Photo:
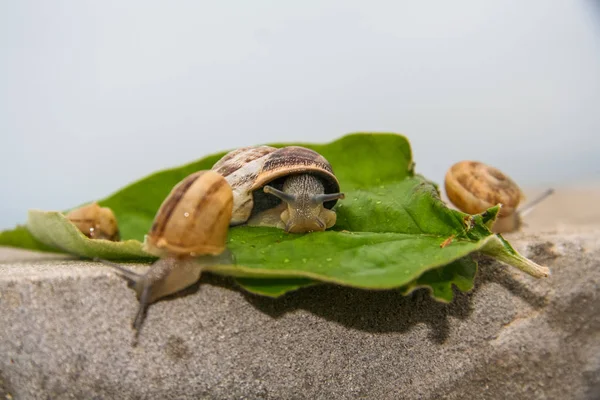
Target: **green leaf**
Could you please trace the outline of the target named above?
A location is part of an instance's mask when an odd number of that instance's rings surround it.
[[[33,237],[37,240],[49,246],[61,249],[66,253],[77,255],[82,257],[91,258],[97,257],[109,260],[130,261],[151,261],[157,258],[143,251],[141,242],[136,240],[129,240],[118,242],[97,239],[93,240],[87,237],[60,212],[47,212],[36,210],[30,210],[28,214],[27,226]]]
[[[437,300],[444,302],[450,302],[453,298],[453,293],[452,286],[454,285],[460,290],[464,292],[470,291],[474,285],[474,280],[477,269],[477,263],[470,257],[465,257],[443,267],[428,271],[406,286],[401,289],[404,294],[408,294],[419,288],[426,288],[430,290],[433,297]]]
[[[254,294],[276,298],[284,294],[301,288],[320,284],[320,282],[308,279],[296,278],[238,278],[237,281],[243,289]]]
[[[304,286],[325,282],[365,289],[399,289],[407,293],[419,287],[429,287],[433,297],[443,301],[451,301],[453,285],[463,291],[471,289],[477,265],[469,258],[471,253],[481,251],[536,276],[544,276],[548,271],[519,255],[501,236],[493,234],[489,228],[496,218],[499,207],[491,208],[481,215],[472,216],[448,208],[440,199],[437,186],[415,172],[409,142],[399,134],[350,134],[329,144],[321,145],[299,143],[319,152],[330,161],[347,197],[337,205],[338,222],[330,231],[305,234],[288,234],[279,229],[240,226],[230,229],[228,246],[235,256],[236,265],[214,265],[206,268],[212,272],[236,277],[240,286],[253,293],[275,297]],[[28,228],[33,237],[25,237],[22,230],[2,233],[0,244],[27,246],[36,250],[43,250],[39,244],[60,248],[67,252],[85,257],[98,257],[113,260],[131,261],[152,260],[151,256],[142,251],[142,242],[152,223],[157,209],[175,184],[191,173],[201,169],[209,169],[225,152],[180,167],[153,174],[120,190],[98,203],[112,208],[117,217],[123,241],[118,243],[87,239],[61,213],[33,211],[29,214]],[[274,144],[279,147],[291,144]]]
[[[445,237],[426,234],[412,234],[388,232],[347,232],[331,231],[300,235],[289,235],[275,228],[240,227],[231,231],[229,247],[236,257],[238,265],[216,265],[207,267],[208,270],[239,277],[307,278],[349,286],[370,289],[388,289],[400,287],[417,278],[427,270],[443,266],[482,248],[494,236],[490,235],[478,241],[456,240],[450,245],[444,248],[439,247]]]
[[[421,288],[429,289],[432,297],[441,302],[451,302],[454,294],[452,289],[453,285],[463,292],[471,290],[474,285],[473,281],[477,270],[477,263],[469,256],[439,268],[434,269],[426,272],[408,285],[399,289],[404,295],[408,295],[415,290]],[[274,278],[270,279],[260,278],[238,278],[237,281],[242,284],[245,290],[255,294],[271,297],[277,297],[294,290],[304,287],[312,286],[320,284],[320,281],[298,278]]]
[[[550,272],[548,268],[539,266],[539,265],[519,254],[500,234],[493,236],[493,240],[488,241],[482,249],[482,253],[489,255],[499,261],[518,268],[527,273],[538,278],[549,276]]]
[[[61,251],[38,240],[30,233],[26,226],[18,226],[14,229],[0,232],[0,245],[17,248],[46,252],[56,252],[60,253]]]

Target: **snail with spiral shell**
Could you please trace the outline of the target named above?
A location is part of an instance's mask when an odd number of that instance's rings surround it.
[[[525,196],[517,184],[509,177],[497,169],[478,161],[471,161],[465,160],[454,164],[447,172],[445,178],[445,187],[446,193],[451,202],[461,211],[471,214],[483,213],[485,210],[498,204],[502,205],[497,219],[491,230],[496,233],[504,233],[518,230],[522,225],[522,219],[525,214],[533,209],[533,207],[548,196],[553,193],[552,189],[546,190],[541,196],[522,208],[517,208]]]
[[[290,233],[298,233],[327,230],[336,223],[336,213],[332,210],[338,199],[344,199],[344,194],[340,192],[340,185],[329,162],[320,154],[310,149],[298,146],[278,148],[267,146],[242,147],[228,153],[215,163],[212,169],[225,177],[233,190],[234,202],[231,225],[269,226],[281,228]]]
[[[106,207],[101,207],[95,202],[75,209],[66,214],[67,218],[78,227],[80,231],[90,239],[101,239],[113,241],[120,241],[120,235],[116,218],[112,210]]]

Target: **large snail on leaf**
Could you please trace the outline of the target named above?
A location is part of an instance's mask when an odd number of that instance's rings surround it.
[[[470,214],[478,214],[495,205],[501,204],[501,209],[491,231],[498,233],[517,231],[522,225],[522,218],[540,202],[553,193],[553,189],[549,189],[530,203],[519,209],[518,207],[525,197],[518,185],[509,177],[497,169],[477,161],[462,161],[453,165],[447,172],[445,178],[445,187],[446,193],[451,202],[460,210]]]
[[[233,191],[234,203],[231,225],[270,226],[277,227],[292,233],[323,231],[336,223],[336,213],[332,210],[338,199],[344,199],[344,194],[340,192],[340,186],[329,162],[322,156],[313,150],[297,146],[278,148],[267,146],[242,147],[228,153],[215,163],[212,169],[226,178]]]
[[[188,176],[175,186],[159,208],[152,226],[144,242],[144,250],[160,258],[148,270],[145,274],[138,274],[110,261],[95,259],[115,268],[126,279],[132,284],[140,303],[133,325],[137,335],[141,326],[147,306],[159,299],[182,290],[198,281],[203,267],[209,265],[225,262],[231,263],[231,255],[225,247],[233,203],[233,196],[230,186],[222,176],[213,171],[199,171]]]

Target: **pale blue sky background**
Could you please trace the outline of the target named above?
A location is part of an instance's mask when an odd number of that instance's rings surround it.
[[[275,141],[305,141],[326,142],[352,131],[393,131],[406,134],[411,139],[418,171],[439,182],[452,162],[467,158],[481,159],[502,169],[525,186],[563,185],[600,179],[600,8],[597,1],[530,0],[480,1],[198,1],[50,1],[0,1],[0,184],[0,229],[25,221],[28,208],[63,209],[104,196],[153,171],[189,162],[208,154],[233,147]]]

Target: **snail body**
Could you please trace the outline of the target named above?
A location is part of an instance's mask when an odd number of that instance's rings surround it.
[[[225,177],[232,188],[234,195],[234,202],[231,226],[246,224],[252,226],[273,226],[291,233],[299,233],[315,231],[323,231],[335,224],[337,214],[332,210],[338,199],[344,199],[344,194],[340,192],[340,185],[329,162],[317,152],[300,146],[291,146],[280,148],[265,146],[244,147],[230,152],[214,164],[212,169]]]
[[[173,294],[197,282],[204,266],[222,262],[231,262],[229,253],[226,248],[226,239],[232,212],[233,196],[230,186],[221,175],[213,171],[199,171],[188,176],[175,186],[159,208],[152,226],[144,241],[144,250],[159,257],[157,261],[153,263],[145,274],[138,274],[117,264],[99,260],[117,269],[119,273],[131,283],[140,303],[133,325],[137,333],[141,326],[144,315],[148,305],[163,297]]]
[[[120,241],[120,235],[116,218],[112,210],[106,207],[101,207],[95,202],[75,209],[66,214],[66,217],[86,236],[91,239],[101,239],[113,241]]]
[[[503,233],[515,231],[521,227],[525,209],[529,210],[536,204],[553,192],[553,190],[549,190],[529,205],[519,210],[519,206],[525,197],[521,189],[513,180],[498,169],[478,161],[465,160],[454,164],[447,172],[445,178],[445,190],[449,199],[459,210],[471,214],[478,214],[493,206],[502,204],[497,218],[491,230],[496,233]]]

